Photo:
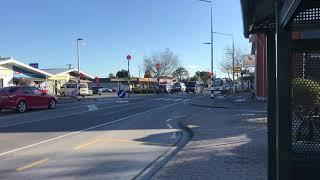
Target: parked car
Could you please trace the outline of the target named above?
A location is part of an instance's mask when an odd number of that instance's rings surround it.
[[[114,90],[110,88],[105,88],[105,91],[103,92],[114,92]]]
[[[29,109],[33,109],[46,108],[53,109],[55,108],[57,103],[57,99],[53,96],[49,95],[41,90],[35,87],[25,86],[17,86],[13,87],[7,87],[0,89],[0,108],[3,109],[14,109],[21,113],[25,112]]]
[[[203,83],[196,81],[189,81],[191,82],[187,83],[186,88],[186,92],[189,93],[189,92],[196,93],[203,93],[204,85]]]
[[[103,89],[102,87],[93,87],[90,89],[94,92],[92,93],[95,94],[102,95]]]
[[[164,84],[160,84],[155,86],[151,89],[155,89],[155,91],[157,94],[164,93],[168,93],[167,88],[166,90],[166,85]]]
[[[65,83],[61,88],[61,93],[59,93],[63,96],[73,96],[78,95],[85,96],[89,96],[93,95],[93,91],[88,88],[88,84],[86,83],[80,83],[80,87],[81,88],[77,89],[77,84],[73,83]]]
[[[174,83],[171,88],[170,91],[171,93],[184,92],[186,89],[186,87],[184,83],[179,83],[181,82],[177,83]]]

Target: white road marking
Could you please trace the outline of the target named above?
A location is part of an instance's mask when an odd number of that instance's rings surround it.
[[[88,110],[89,112],[98,110],[98,107],[94,104],[90,105],[88,105]]]
[[[166,121],[168,122],[172,120],[173,119],[167,119]]]
[[[164,100],[166,98],[158,98],[153,100],[156,100],[154,101]]]
[[[171,129],[173,129],[173,126],[171,124],[167,123],[167,126]]]
[[[185,115],[181,115],[179,116],[173,117],[176,119],[188,117]]]
[[[59,116],[53,116],[49,117],[36,120],[32,120],[23,122],[17,122],[9,124],[3,125],[0,126],[0,128],[13,126],[17,125],[21,125],[30,123],[43,121],[52,119],[65,117],[70,116],[81,114],[89,112],[88,110],[85,111],[77,112],[63,115]],[[100,108],[99,110],[111,109],[111,108],[124,106],[129,104],[127,104],[123,105],[117,105],[104,108]],[[134,103],[129,103],[131,104],[130,105],[140,103],[142,102],[136,102]],[[9,115],[8,117],[10,117]]]
[[[175,101],[175,102],[183,100],[181,99],[177,99],[173,101]]]
[[[170,98],[166,98],[163,100],[169,101],[173,99]]]
[[[191,101],[191,99],[187,99],[182,102],[187,102]]]
[[[156,110],[158,110],[172,106],[179,104],[181,102],[177,103],[176,103],[164,106],[146,111],[129,116],[123,118],[117,119],[117,120],[105,123],[91,127],[81,130],[63,135],[53,138],[36,143],[22,147],[5,152],[1,153],[0,152],[0,157],[6,155],[14,153],[25,149],[40,145],[46,143],[50,142],[67,137],[73,135],[81,133],[87,131],[99,128],[100,127],[101,127],[112,124],[129,119],[135,117],[152,112]],[[78,114],[80,114],[79,112]]]
[[[115,102],[120,103],[129,103],[129,101],[125,100],[118,100]]]

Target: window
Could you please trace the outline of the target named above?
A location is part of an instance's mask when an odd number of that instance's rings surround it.
[[[6,94],[15,92],[18,88],[16,87],[7,87],[0,89],[0,93],[2,93]]]
[[[80,84],[80,88],[88,88],[87,84]]]
[[[19,91],[24,94],[33,94],[33,92],[31,88],[32,87],[21,87],[21,89]]]
[[[41,90],[35,87],[31,87],[31,90],[33,94],[38,95],[42,95],[43,93]]]

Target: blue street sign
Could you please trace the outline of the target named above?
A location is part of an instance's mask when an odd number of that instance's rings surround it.
[[[126,92],[123,90],[119,90],[118,93],[118,97],[123,98],[126,96]]]

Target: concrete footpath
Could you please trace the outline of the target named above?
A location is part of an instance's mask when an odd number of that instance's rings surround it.
[[[198,99],[192,102],[198,113],[180,121],[192,130],[193,136],[190,142],[179,152],[159,171],[154,175],[152,179],[187,180],[249,180],[267,180],[267,133],[266,110],[266,103],[250,99],[246,93],[239,95],[233,95],[225,97],[221,97],[213,101],[207,96]]]

